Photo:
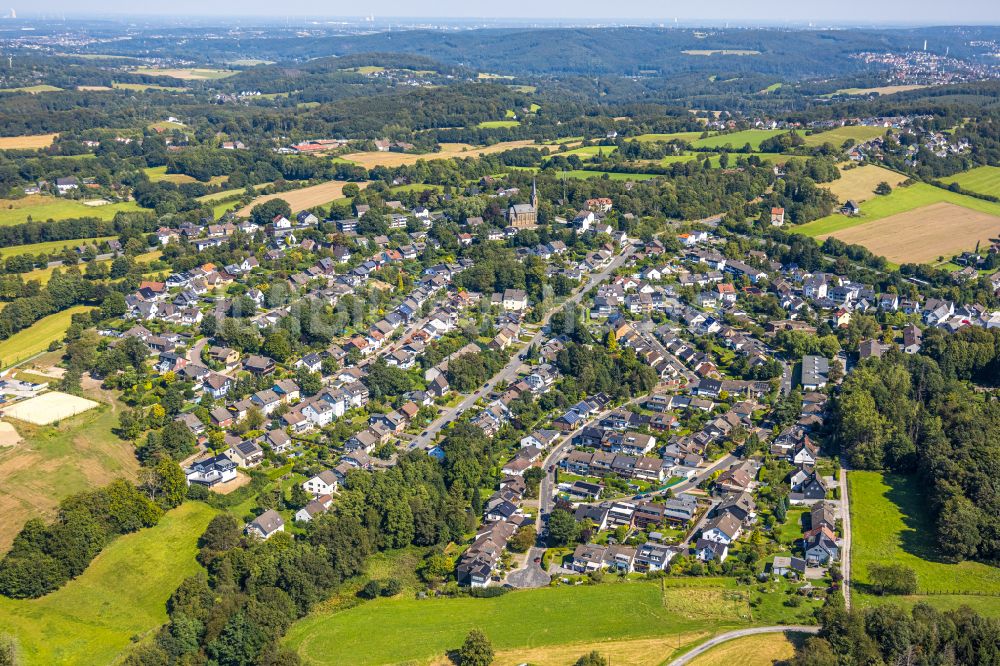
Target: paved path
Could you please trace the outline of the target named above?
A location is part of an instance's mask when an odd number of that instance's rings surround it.
[[[770,626],[749,628],[727,632],[719,635],[701,644],[689,652],[669,662],[668,666],[682,666],[688,663],[696,657],[716,646],[733,639],[754,635],[772,633],[802,633],[817,634],[820,628],[813,626],[805,626],[789,625],[787,626]]]
[[[546,548],[536,546],[529,549],[522,567],[509,573],[507,577],[507,582],[514,587],[519,588],[536,588],[548,586],[551,580],[550,575],[543,570],[540,562],[535,562],[536,558],[541,558]]]
[[[846,460],[842,459],[839,476],[840,497],[840,508],[843,534],[841,548],[841,571],[843,576],[842,589],[846,608],[851,609],[851,523]]]

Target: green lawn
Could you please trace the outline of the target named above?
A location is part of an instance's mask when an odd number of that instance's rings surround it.
[[[864,585],[867,581],[868,564],[892,562],[908,566],[916,571],[920,595],[906,598],[911,601],[924,600],[932,604],[957,605],[958,599],[948,599],[968,593],[968,601],[1000,613],[1000,568],[970,561],[956,563],[940,560],[933,543],[933,526],[927,512],[927,494],[915,477],[864,471],[851,471],[849,477],[852,529],[852,578],[859,586],[854,588],[860,603],[877,603],[884,600],[864,594]]]
[[[868,126],[844,126],[827,131],[804,136],[806,146],[820,146],[827,142],[839,147],[848,139],[852,139],[857,143],[864,142],[885,134],[887,128]]]
[[[102,237],[53,241],[33,244],[21,245],[0,248],[0,257],[20,256],[26,254],[50,254],[54,252],[59,252],[67,248],[75,248],[90,245],[96,245],[99,247],[105,242],[112,239],[117,238],[117,236],[102,236]]]
[[[949,184],[957,182],[963,189],[978,193],[996,196],[1000,197],[1000,167],[992,166],[981,166],[959,174],[941,179],[944,183]]]
[[[12,88],[0,89],[0,92],[25,92],[33,94],[48,92],[53,92],[62,91],[63,89],[55,86],[44,84]]]
[[[184,92],[186,88],[171,86],[163,86],[155,84],[123,83],[116,82],[112,83],[112,88],[143,92],[149,91],[172,92]]]
[[[668,579],[662,592],[659,582],[610,583],[594,586],[566,586],[512,592],[495,599],[454,598],[430,599],[399,598],[380,599],[337,612],[316,612],[292,626],[285,643],[299,652],[305,662],[318,665],[408,663],[423,663],[459,646],[471,628],[483,629],[498,651],[600,641],[671,636],[696,632],[714,633],[748,624],[801,620],[794,610],[776,604],[774,611],[755,610],[752,622],[745,588],[737,588],[731,579]],[[378,640],[372,640],[372,630],[377,631]]]
[[[204,504],[190,502],[168,513],[157,526],[117,539],[100,554],[82,575],[55,592],[37,600],[12,600],[0,597],[0,624],[19,640],[24,665],[74,664],[110,664],[130,646],[133,637],[142,636],[166,622],[166,601],[183,579],[197,572],[200,568],[195,559],[197,540],[214,514],[214,510]]]
[[[748,143],[755,150],[759,149],[761,142],[767,139],[787,132],[784,130],[745,130],[731,133],[710,136],[704,139],[698,139],[692,142],[692,146],[696,148],[717,148],[729,145],[734,149],[739,149]]]
[[[606,175],[612,180],[632,181],[645,180],[659,177],[659,174],[629,173],[622,173],[582,170],[567,170],[559,173],[571,178],[585,179],[597,177],[599,178]]]
[[[703,132],[692,131],[692,132],[660,133],[652,133],[639,135],[632,140],[643,142],[667,142],[673,140],[680,140],[690,142],[694,142],[700,138]]]
[[[489,129],[494,128],[509,128],[519,126],[521,123],[517,120],[497,120],[493,121],[484,121],[479,123],[476,127]]]
[[[576,155],[585,160],[596,156],[599,154],[608,155],[617,150],[617,146],[580,146],[557,154],[566,157],[572,155]]]
[[[6,367],[46,350],[51,342],[55,340],[61,340],[69,326],[73,314],[90,310],[91,308],[84,306],[76,306],[66,310],[44,317],[27,328],[0,342],[0,367]]]
[[[59,220],[72,218],[93,217],[103,220],[112,220],[118,211],[135,211],[141,208],[134,202],[111,203],[97,206],[90,206],[76,200],[40,195],[33,195],[18,199],[0,200],[0,226],[19,224],[26,222],[29,216],[35,221]]]
[[[917,183],[910,186],[896,188],[890,195],[873,197],[862,205],[862,214],[851,218],[837,213],[794,228],[795,232],[812,237],[829,234],[868,222],[940,202],[947,202],[974,210],[1000,216],[1000,205],[972,197],[951,192],[941,188],[922,183]]]

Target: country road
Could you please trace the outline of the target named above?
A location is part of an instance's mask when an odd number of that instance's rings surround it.
[[[716,646],[731,640],[748,636],[771,633],[800,633],[817,634],[820,628],[813,626],[789,625],[787,626],[775,626],[755,627],[727,632],[714,637],[701,644],[689,652],[669,662],[668,666],[682,666],[687,664],[695,658]]]

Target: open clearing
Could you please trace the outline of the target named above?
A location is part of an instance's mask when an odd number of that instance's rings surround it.
[[[17,402],[1,410],[6,417],[37,425],[48,425],[83,413],[97,407],[100,403],[77,396],[56,391],[50,391],[36,397]]]
[[[528,140],[521,140],[499,143],[485,147],[478,147],[462,143],[440,143],[440,152],[421,154],[390,152],[362,152],[343,155],[343,158],[360,166],[370,169],[377,166],[394,167],[413,164],[420,160],[430,160],[447,159],[459,157],[474,157],[497,153],[516,148],[535,145],[534,141]]]
[[[772,633],[747,636],[732,640],[715,647],[689,662],[689,666],[771,666],[775,663],[790,659],[794,655],[795,644],[790,636],[784,633]]]
[[[511,592],[494,599],[457,598],[419,599],[406,595],[390,599],[379,599],[340,611],[320,609],[293,625],[284,642],[298,651],[304,662],[316,665],[418,663],[439,659],[449,650],[459,647],[470,628],[483,629],[504,659],[531,653],[533,663],[567,664],[596,643],[621,643],[652,638],[676,649],[728,629],[760,623],[794,622],[811,614],[812,606],[792,611],[779,603],[755,608],[752,621],[745,588],[738,588],[732,579],[668,579],[661,582],[610,583],[592,586],[568,586]],[[674,650],[664,649],[653,663],[661,663]],[[370,640],[371,627],[378,627],[379,641]],[[509,618],[531,618],[530,622],[511,622]],[[500,663],[524,663],[524,659]]]
[[[862,215],[850,217],[837,213],[794,228],[794,232],[813,237],[830,235],[845,229],[940,202],[946,202],[1000,217],[1000,205],[973,197],[952,192],[948,190],[923,183],[917,183],[909,186],[896,188],[890,195],[874,197],[862,207]]]
[[[693,132],[659,133],[642,134],[636,137],[632,140],[643,142],[656,142],[654,141],[667,142],[677,140],[692,142],[698,139],[702,136],[703,132]]]
[[[168,68],[162,68],[140,67],[135,70],[135,74],[141,74],[151,76],[162,76],[169,77],[181,80],[210,80],[224,78],[238,73],[232,70],[193,68],[189,69],[181,68],[172,69]]]
[[[880,87],[866,88],[850,88],[840,89],[829,95],[824,95],[824,97],[830,97],[836,95],[869,95],[873,94],[886,95],[929,87],[925,85],[889,85]]]
[[[94,217],[104,220],[112,220],[118,211],[136,211],[141,209],[137,203],[130,201],[96,206],[88,205],[82,201],[43,195],[31,195],[18,199],[0,199],[0,226],[25,223],[28,217],[37,222],[87,217]]]
[[[148,167],[144,169],[151,182],[159,182],[163,181],[178,184],[201,182],[191,176],[184,174],[179,174],[167,173],[167,166],[161,166],[159,167]],[[213,176],[205,185],[215,185],[223,183],[227,180],[228,176]]]
[[[519,126],[521,123],[517,120],[495,120],[491,121],[484,121],[479,123],[477,127],[486,129],[503,128],[509,128]]]
[[[52,241],[40,243],[13,246],[0,248],[0,257],[19,256],[25,254],[49,254],[62,251],[66,249],[73,249],[90,245],[94,245],[100,247],[104,242],[118,237],[114,236],[101,236],[101,237],[78,239],[73,239],[61,241]]]
[[[24,665],[51,665],[49,664],[87,665],[112,663],[131,646],[133,637],[143,637],[166,622],[166,601],[182,581],[201,570],[196,561],[197,541],[215,512],[204,503],[188,502],[164,515],[157,526],[118,538],[98,555],[83,574],[47,596],[32,600],[12,600],[0,597],[0,626],[17,637]]]
[[[55,92],[62,91],[63,89],[55,86],[44,84],[38,84],[40,85],[27,86],[12,88],[0,89],[0,92],[25,92],[31,94],[35,94],[49,92]]]
[[[57,426],[36,426],[18,423],[17,427],[23,439],[17,446],[0,449],[0,530],[0,552],[5,552],[25,521],[32,517],[52,518],[59,501],[71,494],[105,484],[118,477],[136,479],[139,467],[132,444],[119,440],[111,431],[118,423],[118,405],[110,403],[60,422]]]
[[[852,519],[852,575],[856,602],[862,604],[901,600],[911,603],[922,601],[944,608],[953,608],[966,603],[985,613],[1000,615],[1000,568],[969,561],[954,563],[943,561],[939,558],[933,543],[933,526],[927,513],[926,492],[915,477],[866,471],[850,471],[849,478]],[[896,562],[916,571],[919,594],[911,597],[876,597],[865,593],[868,566],[873,563]]]
[[[343,181],[330,181],[317,185],[258,197],[237,212],[238,216],[249,216],[253,207],[261,203],[278,198],[285,200],[290,206],[293,213],[318,206],[325,205],[343,196],[343,188],[347,183]],[[361,189],[367,186],[367,182],[361,182],[357,183]]]
[[[29,135],[10,137],[0,137],[0,150],[17,149],[39,149],[49,147],[58,135],[54,132],[49,134]]]
[[[173,86],[163,86],[155,84],[123,83],[115,82],[111,85],[116,89],[121,89],[141,92],[150,91],[184,92],[185,88]]]
[[[15,446],[21,442],[22,438],[15,428],[11,423],[4,421],[0,421],[0,448]]]
[[[886,128],[870,126],[845,126],[826,131],[803,136],[806,146],[820,146],[828,142],[837,147],[841,146],[846,140],[851,139],[858,143],[866,142],[886,133]]]
[[[758,150],[762,141],[787,132],[783,130],[745,130],[735,132],[715,135],[693,141],[692,146],[696,148],[719,148],[728,145],[737,150],[749,144],[753,150]]]
[[[875,196],[874,189],[881,182],[888,182],[893,189],[906,180],[906,176],[882,167],[873,165],[867,165],[840,171],[841,179],[820,185],[837,196],[840,202],[845,202],[850,199],[860,202],[866,201]]]
[[[75,306],[66,310],[44,317],[30,326],[16,333],[7,339],[0,342],[0,368],[4,368],[24,360],[47,349],[51,342],[62,339],[71,322],[72,315],[88,311],[92,308],[85,306]]]
[[[957,183],[964,189],[973,192],[1000,197],[1000,167],[992,166],[981,166],[962,173],[940,179],[947,184]]]
[[[940,256],[949,257],[962,251],[972,249],[979,243],[988,243],[1000,235],[1000,217],[962,207],[951,203],[941,202],[829,234],[849,244],[861,245],[894,263],[926,263]]]

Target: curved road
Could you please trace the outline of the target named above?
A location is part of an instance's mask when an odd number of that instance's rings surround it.
[[[687,653],[670,662],[667,666],[682,666],[688,663],[696,657],[706,652],[715,646],[734,639],[753,635],[771,633],[800,633],[817,634],[819,630],[817,626],[784,625],[780,626],[770,626],[749,628],[727,632],[710,639]]]

